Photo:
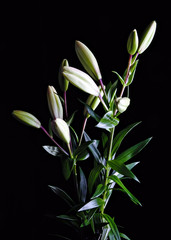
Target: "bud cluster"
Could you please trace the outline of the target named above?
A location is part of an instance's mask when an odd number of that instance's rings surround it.
[[[156,25],[157,27],[156,21],[152,21],[145,30],[140,40],[140,44],[139,41],[137,31],[135,28],[130,34],[127,41],[127,50],[130,55],[134,55],[137,51],[139,53],[137,54],[142,54],[149,46],[153,39],[156,31]]]

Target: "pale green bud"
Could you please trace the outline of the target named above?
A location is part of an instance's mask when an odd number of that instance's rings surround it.
[[[70,133],[69,128],[67,124],[63,119],[58,118],[52,121],[52,129],[55,134],[63,141],[67,144],[69,144],[70,140]]]
[[[86,104],[89,106],[94,110],[97,108],[100,103],[100,101],[99,97],[98,97],[91,95],[87,98]],[[87,111],[87,109],[85,106],[84,111],[83,113],[86,118],[89,118],[90,116]],[[102,98],[104,94],[104,93],[100,85],[99,90],[100,88],[100,94]]]
[[[60,87],[63,92],[66,91],[67,91],[69,83],[70,82],[66,80],[62,73],[63,71],[63,67],[65,66],[69,66],[69,64],[67,60],[65,59],[64,59],[61,64],[60,67],[58,77]]]
[[[130,34],[128,38],[127,45],[127,50],[130,55],[134,55],[136,52],[138,48],[139,41],[138,36],[136,29],[134,29]]]
[[[40,122],[36,117],[29,113],[24,111],[18,110],[14,110],[12,113],[12,114],[16,119],[25,124],[28,126],[35,127],[35,128],[39,128],[41,127],[41,123]]]
[[[152,21],[148,26],[144,32],[140,41],[139,47],[138,49],[138,53],[141,54],[146,50],[152,41],[154,37],[156,30],[156,25],[157,27],[156,21]]]
[[[122,97],[118,97],[115,101],[116,101],[116,105],[119,112],[122,113],[125,111],[126,111],[127,108],[130,104],[130,99],[126,97],[120,98]]]
[[[79,41],[75,41],[75,47],[76,53],[81,63],[85,69],[90,75],[93,79],[98,80],[102,79],[101,73],[99,67],[99,66],[95,57],[88,47],[86,45]]]
[[[63,109],[62,104],[58,95],[54,87],[52,86],[48,86],[47,93],[47,97],[49,110],[53,119],[60,118],[64,119],[63,118]]]
[[[100,92],[98,87],[90,76],[82,71],[79,70],[75,68],[71,67],[69,67],[65,66],[64,68],[63,66],[63,74],[64,76],[70,83],[79,88],[83,91],[95,96],[99,96]]]

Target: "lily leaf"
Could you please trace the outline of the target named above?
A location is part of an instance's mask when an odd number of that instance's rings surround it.
[[[114,219],[107,214],[103,214],[103,216],[109,224],[110,227],[116,240],[121,240],[119,231],[116,224],[115,225]]]
[[[140,204],[138,205],[143,206],[141,204],[135,196],[129,191],[118,177],[114,175],[110,176],[109,175],[109,179],[113,180],[113,181],[119,185],[124,191],[126,194],[127,192],[127,194],[135,204]]]
[[[97,198],[92,200],[86,204],[81,208],[77,211],[80,211],[78,212],[88,210],[102,206],[104,202],[103,199],[99,198]]]
[[[115,159],[116,160],[113,160],[107,161],[107,163],[112,169],[121,174],[127,177],[129,177],[139,182],[139,181],[135,175],[134,175],[132,171],[128,169],[128,168],[125,164],[121,163]]]
[[[137,144],[129,148],[123,152],[115,158],[115,161],[122,163],[124,163],[131,159],[132,158],[136,155],[149,143],[152,138],[149,138],[145,140],[140,142]]]
[[[113,142],[112,155],[115,154],[122,142],[126,135],[135,127],[142,122],[137,122],[135,123],[134,123],[128,126],[119,132],[114,139]]]
[[[45,151],[54,156],[58,156],[60,153],[59,149],[57,148],[59,147],[46,145],[44,146],[42,146]]]
[[[119,119],[115,117],[113,117],[113,111],[110,111],[106,113],[100,120],[100,122],[95,126],[99,128],[106,129],[108,131],[110,131],[111,128],[113,128],[119,124]]]
[[[48,185],[49,188],[57,195],[65,201],[68,205],[72,207],[72,206],[76,205],[75,204],[71,197],[63,190],[62,189],[55,186]]]
[[[97,141],[94,140],[93,143],[88,146],[88,147],[90,151],[97,163],[101,163],[102,161],[101,153],[99,151],[97,147]],[[89,141],[91,141],[91,139],[85,131],[84,133],[84,137],[86,142]]]
[[[74,154],[74,156],[79,158],[80,155],[84,155],[83,154],[86,150],[86,153],[87,153],[86,149],[87,151],[87,149],[89,145],[93,143],[93,141],[87,141],[85,142],[79,146],[78,147],[75,151]]]
[[[89,192],[91,195],[93,188],[93,187],[97,178],[104,167],[102,164],[98,164],[100,165],[95,166],[91,171],[88,178],[88,186]]]
[[[124,234],[122,233],[120,233],[120,236],[125,239],[128,240],[132,240]]]
[[[117,75],[120,81],[123,86],[126,86],[124,79],[115,71],[111,71]]]
[[[91,198],[92,199],[93,199],[100,196],[101,195],[102,195],[105,190],[105,186],[103,184],[99,184],[97,187],[95,192]]]
[[[138,61],[137,59],[131,67],[130,70],[130,74],[128,78],[128,81],[126,85],[129,86],[133,81],[135,74],[135,73],[139,59]]]
[[[83,171],[79,166],[80,174],[80,186],[79,191],[80,189],[80,199],[83,203],[84,202],[86,201],[87,189],[87,181]]]

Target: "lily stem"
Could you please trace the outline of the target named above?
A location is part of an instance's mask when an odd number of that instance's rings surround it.
[[[55,141],[53,137],[51,137],[49,133],[47,131],[42,125],[41,128],[44,132],[55,144],[61,151],[67,155],[69,155],[59,144]]]

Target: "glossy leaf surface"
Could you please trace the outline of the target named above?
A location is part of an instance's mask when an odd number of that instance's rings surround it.
[[[80,211],[78,212],[88,210],[99,207],[102,205],[103,205],[104,201],[100,198],[97,198],[92,200],[86,204],[81,208],[77,211]]]

